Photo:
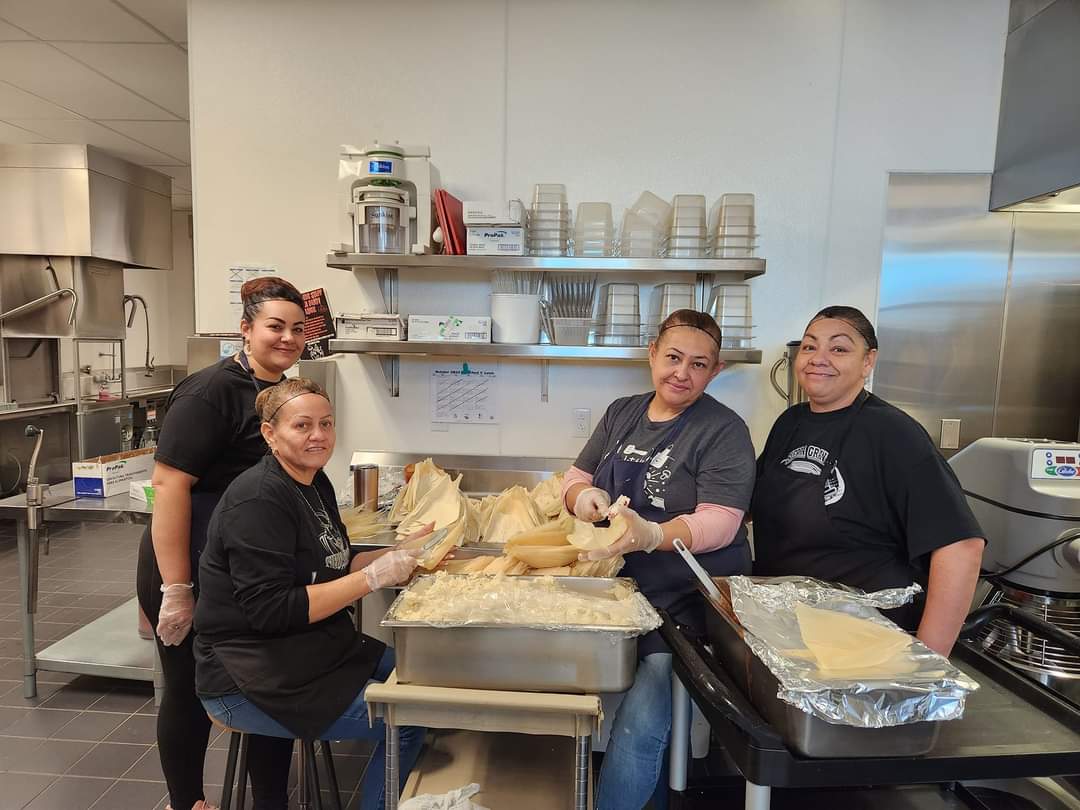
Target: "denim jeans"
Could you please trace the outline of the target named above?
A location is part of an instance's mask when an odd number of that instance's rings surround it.
[[[363,777],[360,794],[360,810],[385,810],[385,727],[381,718],[370,727],[365,699],[366,684],[345,711],[320,737],[329,740],[361,739],[374,741],[376,744]],[[241,692],[228,695],[201,699],[208,713],[227,726],[246,732],[267,736],[294,738],[294,734],[252,703]],[[399,790],[403,787],[420,754],[426,730],[418,727],[399,727]],[[393,649],[387,648],[370,682],[384,682],[394,667]]]
[[[665,810],[667,806],[667,754],[670,738],[672,717],[671,690],[672,656],[668,653],[655,653],[646,656],[639,662],[634,681],[615,713],[609,739],[600,772],[596,801],[596,810],[641,810],[652,798],[654,810]]]

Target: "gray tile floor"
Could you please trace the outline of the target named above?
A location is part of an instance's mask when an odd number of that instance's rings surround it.
[[[38,674],[38,697],[29,701],[22,697],[21,629],[19,622],[18,566],[14,524],[0,521],[0,810],[152,810],[167,806],[167,793],[155,743],[156,712],[151,684],[43,671]],[[69,524],[53,528],[50,555],[42,557],[36,633],[39,650],[133,597],[137,548],[142,527],[113,524]],[[367,762],[369,744],[341,742],[335,746],[335,763],[343,799],[349,797],[348,807],[356,807],[355,792]],[[211,803],[219,800],[229,737],[214,730],[205,765],[206,794]]]

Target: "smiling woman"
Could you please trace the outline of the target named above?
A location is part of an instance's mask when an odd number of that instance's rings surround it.
[[[614,515],[626,522],[627,530],[607,547],[586,552],[589,560],[625,555],[624,574],[635,578],[643,594],[656,606],[667,610],[678,623],[701,629],[705,616],[691,573],[674,551],[673,540],[683,538],[709,573],[723,575],[749,572],[750,558],[742,517],[749,503],[753,479],[753,449],[745,423],[734,412],[704,392],[724,366],[719,359],[721,331],[711,316],[694,310],[678,310],[666,318],[648,352],[654,391],[613,401],[564,480],[563,503],[580,520],[594,523]],[[671,654],[655,632],[639,641],[640,661],[634,683],[615,716],[612,735],[601,771],[596,804],[598,810],[611,810],[645,806],[656,789],[670,730]],[[612,505],[621,495],[629,499],[629,506]],[[662,788],[654,800],[667,797]]]
[[[926,589],[926,601],[889,612],[891,617],[939,653],[949,654],[969,605],[978,573],[984,541],[956,478],[925,431],[913,418],[863,389],[879,354],[874,326],[857,308],[834,305],[818,312],[806,327],[794,369],[810,401],[789,408],[775,423],[759,460],[752,507],[755,548],[754,573],[768,576],[803,575],[850,585],[870,591],[919,583]]]

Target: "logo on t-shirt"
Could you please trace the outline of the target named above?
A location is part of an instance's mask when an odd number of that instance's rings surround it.
[[[828,450],[812,445],[804,445],[793,450],[779,462],[783,465],[794,472],[819,477],[825,471],[830,454]],[[846,490],[846,484],[838,468],[831,472],[824,485],[824,501],[826,506],[833,505],[842,499]]]
[[[320,509],[315,511],[321,529],[319,539],[321,545],[327,553],[324,563],[327,568],[334,570],[344,570],[350,563],[350,551],[348,545],[326,512]]]

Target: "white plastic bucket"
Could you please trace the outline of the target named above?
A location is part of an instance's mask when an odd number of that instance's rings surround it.
[[[534,344],[539,343],[540,319],[539,295],[523,294],[491,293],[491,313],[492,343],[503,343]]]

